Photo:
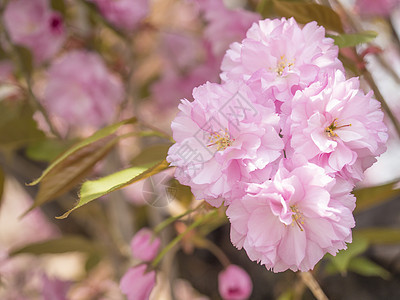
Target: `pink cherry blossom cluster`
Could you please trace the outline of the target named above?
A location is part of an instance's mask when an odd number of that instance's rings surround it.
[[[356,199],[351,193],[355,183],[363,179],[363,172],[375,162],[375,157],[385,152],[387,135],[379,102],[372,98],[372,93],[364,94],[360,89],[358,78],[346,79],[343,66],[338,59],[338,49],[330,38],[325,38],[325,30],[314,22],[299,26],[294,19],[274,19],[266,19],[252,25],[243,41],[231,44],[222,61],[221,84],[207,82],[193,91],[194,101],[182,100],[179,106],[180,111],[172,124],[173,136],[176,143],[170,148],[167,159],[176,169],[175,176],[181,183],[190,186],[196,199],[204,199],[212,205],[218,207],[223,203],[228,207],[226,213],[231,223],[231,241],[239,249],[244,248],[250,259],[259,262],[275,272],[290,270],[309,271],[327,253],[334,255],[352,240],[351,229],[355,225],[352,213]]]

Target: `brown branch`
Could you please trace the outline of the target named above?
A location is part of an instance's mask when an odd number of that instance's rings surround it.
[[[316,280],[310,272],[299,272],[299,276],[300,276],[302,280],[305,284],[311,291],[316,298],[318,300],[329,300],[327,296],[325,294]]]

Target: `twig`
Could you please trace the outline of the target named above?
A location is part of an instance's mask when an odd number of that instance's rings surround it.
[[[209,250],[220,262],[223,266],[225,268],[227,268],[231,263],[229,259],[223,251],[215,244],[209,240],[207,239],[200,239],[194,241],[197,247]]]
[[[364,78],[367,82],[373,91],[374,93],[375,98],[381,103],[383,109],[386,113],[389,118],[392,122],[395,128],[398,135],[399,137],[400,135],[400,125],[398,119],[394,116],[392,112],[381,93],[372,76],[370,72],[366,69],[365,69],[363,73]]]
[[[390,108],[381,93],[370,72],[366,68],[361,72],[364,78],[374,92],[374,95],[381,104],[382,108],[385,112],[393,124],[399,137],[400,135],[400,124],[397,118],[393,114]],[[357,31],[361,31],[362,26],[353,21],[346,10],[338,0],[332,0],[335,4],[337,8],[336,9],[340,11],[340,15],[342,16],[344,21],[348,23],[346,24]],[[363,60],[357,53],[357,60],[362,61]]]
[[[316,298],[316,299],[321,300],[329,300],[327,296],[325,294],[316,280],[310,272],[299,272],[299,276],[300,276],[302,280],[305,284],[311,291]]]

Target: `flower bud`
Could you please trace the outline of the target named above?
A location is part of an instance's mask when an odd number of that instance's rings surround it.
[[[251,294],[252,290],[252,283],[250,278],[248,274],[243,269],[236,265],[229,265],[224,271],[220,272],[218,278],[219,292],[224,300],[244,300],[249,298]]]
[[[161,241],[158,237],[154,237],[154,233],[150,229],[146,228],[142,228],[142,229],[138,231],[132,239],[131,246],[132,256],[137,259],[147,262],[153,260],[156,256],[160,246]]]
[[[156,275],[155,271],[146,272],[146,267],[145,263],[135,267],[130,268],[121,279],[120,284],[120,288],[122,293],[126,295],[128,300],[148,300],[152,290],[154,288],[156,279]]]

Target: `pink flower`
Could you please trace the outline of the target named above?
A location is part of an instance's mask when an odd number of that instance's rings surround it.
[[[61,280],[54,278],[50,278],[45,275],[43,275],[42,280],[43,281],[42,294],[43,300],[63,300],[67,299],[67,294],[69,289],[71,285],[71,282]]]
[[[214,206],[219,206],[223,201],[227,204],[244,194],[243,183],[248,182],[262,182],[270,178],[276,170],[278,159],[282,156],[283,143],[277,132],[278,117],[274,112],[273,102],[268,108],[254,104],[254,96],[248,86],[232,83],[223,85],[207,83],[193,90],[194,101],[190,102],[184,98],[179,106],[180,111],[172,123],[173,137],[176,142],[169,150],[167,159],[172,165],[177,167],[175,176],[183,185],[189,185],[197,199],[204,199]]]
[[[328,78],[324,81],[316,83],[303,91],[298,91],[290,104],[291,110],[290,118],[285,122],[287,127],[283,131],[283,135],[291,137],[291,145],[295,153],[300,153],[313,162],[323,167],[330,173],[336,173],[348,179],[361,180],[363,176],[363,172],[376,161],[375,157],[386,151],[387,129],[383,122],[383,113],[380,109],[380,103],[372,97],[372,93],[364,94],[359,88],[359,80],[355,78],[346,80],[344,74],[338,70],[333,78]]]
[[[150,7],[149,0],[91,0],[96,3],[104,17],[112,24],[122,29],[129,30],[134,30],[144,18],[148,15],[150,11]]]
[[[236,265],[229,265],[226,269],[219,274],[218,278],[219,292],[224,300],[244,300],[249,298],[251,294],[252,290],[252,282],[248,274],[243,269]]]
[[[159,248],[161,244],[161,240],[157,237],[154,237],[153,231],[147,228],[143,228],[138,231],[132,239],[130,244],[133,257],[146,262],[153,260],[156,256],[158,252]]]
[[[140,265],[135,267],[130,268],[124,275],[121,279],[120,284],[120,288],[122,292],[127,296],[128,300],[148,300],[150,296],[151,292],[155,285],[156,277],[155,271],[146,272],[147,267],[144,263]]]
[[[11,75],[13,73],[14,67],[11,61],[9,60],[0,60],[0,82],[6,81]]]
[[[232,43],[223,60],[221,77],[223,81],[243,79],[256,86],[256,88],[265,93],[267,98],[272,98],[284,102],[291,98],[297,90],[303,89],[319,79],[321,74],[332,73],[337,69],[344,69],[337,57],[339,48],[333,44],[333,40],[325,37],[325,31],[323,27],[317,26],[317,22],[310,22],[301,29],[293,18],[287,20],[283,18],[280,20],[276,19],[272,20],[266,19],[254,24],[248,31],[245,39],[240,43]]]
[[[217,81],[219,72],[220,60],[215,57],[211,51],[209,43],[194,36],[182,33],[164,33],[161,37],[160,51],[163,63],[163,68],[160,80],[156,81],[151,88],[153,97],[157,103],[162,109],[170,107],[176,107],[178,99],[187,98],[191,96],[193,89],[207,81]]]
[[[27,47],[32,51],[36,62],[39,63],[51,58],[61,47],[65,39],[63,20],[58,12],[51,11],[48,0],[18,0],[9,2],[4,12],[4,24],[8,32],[13,43]]]
[[[306,162],[304,158],[296,157],[296,159],[285,161],[272,181],[268,181],[263,184],[250,184],[247,191],[247,195],[231,203],[226,212],[231,222],[231,241],[239,249],[244,248],[251,260],[260,262],[275,272],[280,272],[289,269],[296,271],[309,271],[328,252],[334,256],[338,250],[346,248],[346,242],[351,242],[351,228],[355,226],[351,210],[345,205],[356,200],[350,193],[352,186],[344,193],[346,187],[325,173],[324,169],[313,164]]]
[[[73,51],[66,54],[57,61],[52,64],[48,72],[48,82],[45,91],[44,101],[45,106],[49,112],[61,118],[70,125],[79,126],[100,126],[111,121],[116,112],[117,105],[122,102],[124,93],[122,84],[120,80],[108,71],[104,63],[98,54],[82,51]]]
[[[218,57],[223,55],[231,43],[242,40],[245,36],[246,32],[254,22],[257,22],[260,18],[259,14],[241,9],[235,9],[233,10],[226,8],[222,0],[199,0],[198,3],[201,9],[204,14],[204,18],[207,23],[204,33],[205,38],[211,42],[213,53]]]
[[[153,97],[160,109],[163,109],[172,107],[176,108],[179,99],[183,97],[190,97],[191,93],[195,87],[211,79],[218,79],[218,69],[214,63],[206,62],[195,67],[187,73],[182,73],[178,71],[170,69],[169,70],[165,69],[164,73],[161,76],[160,80],[154,83],[151,88]]]
[[[388,17],[393,9],[400,4],[400,0],[379,0],[381,1],[373,0],[356,0],[356,10],[360,15],[373,16],[379,16]]]

